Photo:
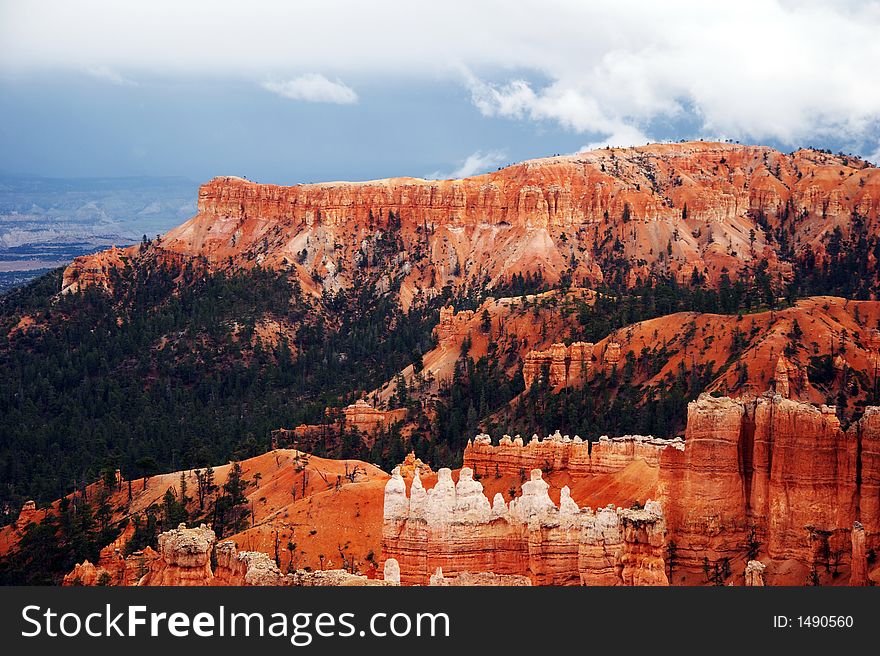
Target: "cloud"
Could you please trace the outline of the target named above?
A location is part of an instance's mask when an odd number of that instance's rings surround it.
[[[867,154],[880,148],[880,85],[874,83],[880,63],[880,1],[756,0],[716,3],[699,0],[633,0],[613,3],[560,0],[481,1],[450,0],[426,22],[409,0],[387,0],[379,4],[347,0],[306,3],[265,0],[241,11],[240,1],[157,0],[136,4],[105,0],[5,0],[0,3],[0,71],[79,70],[105,65],[122,75],[224,75],[246,79],[307,80],[290,86],[293,97],[351,98],[343,84],[338,92],[313,90],[342,84],[310,77],[316,69],[330,76],[356,76],[377,85],[459,80],[482,115],[508,120],[548,122],[583,135],[585,143],[639,142],[658,137],[657,125],[689,125],[695,136],[721,134],[737,139],[799,145],[831,140],[845,148]],[[291,83],[273,82],[279,94]]]
[[[518,79],[499,86],[484,82],[465,71],[466,84],[470,90],[473,102],[483,115],[489,117],[498,116],[517,119],[552,120],[578,132],[590,132],[602,135],[600,139],[585,146],[585,150],[607,146],[631,146],[646,143],[650,139],[637,127],[618,116],[603,112],[595,99],[580,94],[562,84],[553,84],[536,94],[527,81]]]
[[[109,82],[116,85],[123,86],[138,86],[136,82],[122,75],[118,72],[106,66],[95,66],[87,68],[85,72],[92,77]]]
[[[262,84],[263,88],[286,98],[311,102],[342,104],[353,104],[358,102],[358,97],[355,91],[339,80],[332,81],[320,74],[310,73],[285,81],[267,81]]]
[[[426,175],[426,179],[454,179],[470,177],[482,173],[484,173],[497,166],[506,160],[506,155],[504,151],[493,150],[484,152],[480,151],[474,152],[461,162],[459,167],[449,173],[445,173],[438,171]]]
[[[880,117],[880,88],[866,89],[862,79],[880,64],[880,45],[868,32],[880,30],[880,4],[825,6],[818,3],[786,1],[730,5],[690,6],[691,11],[672,11],[668,3],[639,3],[639,12],[594,11],[583,14],[592,23],[584,36],[587,45],[562,49],[569,57],[538,60],[537,68],[546,80],[538,83],[519,77],[495,83],[466,69],[463,76],[475,105],[483,115],[554,122],[573,131],[597,135],[587,147],[644,143],[652,136],[652,124],[689,117],[702,134],[724,134],[747,140],[775,140],[791,146],[831,138],[865,153],[878,145],[877,122]],[[677,2],[679,8],[691,3]]]

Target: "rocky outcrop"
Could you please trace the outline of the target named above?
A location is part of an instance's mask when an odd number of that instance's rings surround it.
[[[406,478],[412,478],[417,471],[422,476],[433,474],[431,467],[416,456],[414,452],[410,451],[405,457],[402,463],[398,466],[402,476]]]
[[[666,542],[666,528],[660,504],[649,500],[644,509],[616,509],[610,506],[596,512],[595,521],[589,523],[579,546],[578,560],[581,583],[585,585],[610,585],[649,586],[669,584],[665,569],[664,558]]]
[[[775,393],[787,399],[793,398],[797,396],[797,392],[802,388],[806,377],[805,372],[783,355],[778,358],[775,369],[774,377]]]
[[[602,361],[606,369],[610,369],[618,365],[621,357],[621,347],[620,343],[614,341],[610,341],[606,344]]]
[[[615,438],[602,437],[596,442],[584,441],[578,436],[561,435],[558,431],[542,440],[536,434],[525,444],[520,436],[512,438],[506,435],[501,438],[498,445],[493,446],[488,435],[482,434],[469,441],[464,454],[464,466],[483,476],[495,475],[524,477],[526,473],[534,469],[546,471],[565,471],[574,478],[619,471],[635,460],[643,460],[651,466],[658,466],[661,454],[668,445],[678,450],[685,448],[682,439],[666,440],[643,436],[626,436]]]
[[[159,554],[150,547],[136,551],[128,555],[124,556],[118,540],[101,550],[98,562],[94,565],[87,560],[82,563],[75,565],[74,569],[64,577],[62,585],[66,586],[75,585],[90,586],[94,585],[117,586],[135,586],[150,570],[151,563],[160,558]]]
[[[22,531],[29,524],[36,520],[37,512],[35,501],[29,500],[23,504],[15,524],[17,530]]]
[[[766,567],[764,564],[756,560],[749,560],[745,569],[744,576],[745,586],[764,586],[765,584],[763,574]]]
[[[399,564],[395,558],[386,558],[383,568],[383,580],[390,584],[400,585],[400,569]]]
[[[634,585],[667,584],[663,563],[663,551],[665,527],[659,503],[650,502],[641,510],[579,508],[571,498],[568,487],[562,488],[559,507],[549,498],[548,487],[539,469],[532,470],[529,481],[522,484],[522,495],[507,504],[498,493],[490,503],[470,468],[461,468],[458,483],[453,482],[450,470],[440,469],[436,486],[429,490],[424,488],[418,475],[413,478],[410,495],[406,495],[406,484],[397,468],[386,485],[383,536],[383,554],[399,561],[402,585],[427,585],[439,569],[457,576],[467,573],[490,573],[494,576],[527,576],[534,585],[570,585],[575,584]]]
[[[725,268],[733,278],[752,262],[766,258],[773,272],[789,276],[791,266],[762,226],[775,230],[785,221],[795,229],[789,240],[798,252],[808,250],[823,258],[826,227],[849,223],[855,213],[866,219],[868,231],[874,229],[880,206],[880,174],[861,161],[804,150],[786,155],[765,147],[703,142],[692,142],[595,151],[529,161],[465,180],[425,180],[410,178],[281,186],[256,183],[236,177],[218,177],[199,188],[198,215],[153,243],[77,258],[64,274],[63,290],[73,290],[87,284],[111,286],[111,271],[142,259],[155,261],[198,260],[215,269],[261,266],[288,270],[298,275],[305,289],[316,294],[353,285],[358,267],[380,267],[386,289],[399,278],[401,303],[406,307],[420,294],[437,294],[446,284],[463,285],[476,276],[495,286],[521,274],[540,272],[544,281],[554,284],[567,275],[600,284],[609,272],[602,270],[612,243],[619,243],[620,257],[633,263],[627,279],[633,284],[658,268],[686,282],[695,267],[716,284]],[[381,257],[387,232],[400,236],[400,248],[390,259]],[[611,349],[605,361],[612,364]]]
[[[107,570],[102,567],[92,564],[88,559],[82,563],[76,564],[73,570],[64,577],[62,586],[102,586],[111,585],[113,577]]]
[[[477,573],[463,572],[448,576],[444,575],[442,568],[438,567],[434,574],[430,576],[429,586],[436,586],[458,587],[463,586],[482,586],[524,587],[533,585],[527,576],[498,574],[491,572],[481,572]]]
[[[124,529],[116,539],[101,550],[97,566],[107,571],[111,577],[109,585],[120,586],[126,586],[135,585],[149,570],[149,563],[160,557],[158,553],[150,547],[125,555],[126,546],[136,530],[134,522],[128,522]]]
[[[250,551],[239,552],[234,541],[225,541],[217,544],[215,554],[217,563],[213,584],[218,585],[251,586],[276,586],[289,584],[275,562],[266,553]]]
[[[407,408],[395,408],[384,410],[376,408],[362,398],[344,408],[330,407],[325,409],[324,420],[321,424],[301,424],[292,429],[278,428],[271,431],[271,442],[273,449],[285,446],[291,446],[307,451],[315,451],[319,449],[326,449],[328,442],[345,431],[357,430],[367,447],[371,447],[377,434],[395,423],[405,421],[407,413]]]
[[[609,370],[618,365],[621,357],[621,344],[612,340],[607,342],[601,352],[601,360],[596,352],[596,345],[588,342],[574,342],[567,346],[562,343],[555,343],[547,350],[532,350],[526,354],[523,364],[523,376],[526,388],[530,388],[534,381],[547,372],[549,386],[556,389],[581,385],[592,376],[595,371]]]
[[[593,344],[585,342],[574,342],[568,346],[561,343],[555,343],[547,350],[533,350],[527,353],[523,365],[523,376],[526,388],[530,388],[534,381],[546,370],[549,377],[548,382],[551,387],[556,388],[576,385],[591,377],[593,370]]]
[[[110,289],[111,271],[120,271],[124,268],[127,257],[127,252],[114,246],[111,249],[83,257],[76,258],[64,271],[62,279],[62,292],[67,293],[75,292],[90,286],[97,286]]]
[[[851,534],[851,567],[849,584],[852,586],[862,586],[869,585],[869,581],[867,567],[867,558],[865,546],[865,530],[861,523],[855,521]]]
[[[394,422],[404,420],[406,413],[406,409],[400,409],[384,411],[375,408],[363,399],[359,399],[353,404],[348,405],[343,409],[344,421],[347,428],[353,428],[366,435],[374,433],[380,429],[386,428]]]
[[[211,566],[211,551],[216,540],[215,533],[204,525],[190,530],[182,523],[178,528],[161,534],[158,538],[159,558],[151,563],[147,574],[139,581],[138,586],[199,586],[210,585],[214,578]]]
[[[139,581],[138,585],[210,586],[215,585],[240,586],[369,586],[396,585],[395,580],[378,580],[341,570],[295,571],[284,574],[268,554],[257,551],[239,551],[234,541],[227,540],[217,544],[214,553],[216,560],[216,572],[211,568],[211,553],[216,538],[214,532],[203,525],[194,529],[189,529],[182,525],[177,529],[159,535],[159,557],[150,564],[149,572]]]
[[[307,571],[302,569],[287,573],[282,573],[275,562],[264,552],[246,551],[239,552],[234,541],[225,541],[218,544],[216,549],[217,569],[212,585],[251,586],[304,586],[308,587],[325,586],[337,587],[399,585],[399,579],[395,579],[392,566],[387,565],[384,580],[370,579],[366,576],[352,573],[342,570],[329,570]]]
[[[468,324],[474,316],[474,310],[464,310],[456,312],[454,307],[447,306],[440,309],[439,316],[439,322],[435,328],[434,333],[439,343],[443,344],[447,344],[459,342],[467,336],[470,330]]]

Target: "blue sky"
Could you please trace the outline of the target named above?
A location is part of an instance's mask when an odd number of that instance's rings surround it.
[[[236,174],[255,180],[284,184],[339,179],[356,179],[455,172],[475,150],[490,156],[488,168],[525,158],[578,150],[584,137],[554,123],[484,117],[474,106],[467,91],[455,83],[365,83],[358,86],[359,103],[349,105],[292,101],[268,92],[253,83],[239,80],[145,80],[134,86],[108,84],[84,75],[42,74],[0,84],[0,151],[4,152],[3,169],[54,176],[180,175],[200,180],[216,175]]]
[[[880,3],[753,0],[727,4],[690,1],[605,3],[552,0],[541,2],[386,2],[304,1],[118,3],[105,0],[0,0],[0,171],[53,176],[182,175],[198,181],[227,173],[278,184],[405,175],[441,177],[477,173],[523,159],[605,145],[631,145],[670,138],[730,138],[788,149],[813,144],[880,159],[880,86],[874,83],[880,63]]]

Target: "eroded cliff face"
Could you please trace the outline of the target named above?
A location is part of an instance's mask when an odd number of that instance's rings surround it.
[[[858,492],[858,519],[864,531],[865,551],[880,555],[880,407],[867,407],[862,418],[850,431],[854,433],[859,445],[860,481]]]
[[[836,568],[851,561],[851,530],[860,517],[873,527],[873,545],[876,541],[876,492],[872,487],[877,467],[871,449],[877,430],[873,424],[877,411],[870,408],[862,419],[844,432],[833,410],[768,395],[751,401],[705,396],[690,404],[684,451],[665,450],[660,461],[660,483],[663,505],[681,565],[696,570],[703,559],[741,558],[751,540],[775,563],[794,562],[805,568]],[[770,566],[765,574],[772,582],[780,571]]]
[[[684,450],[663,452],[660,464],[661,498],[671,532],[670,538],[676,545],[679,562],[696,570],[707,556],[712,563],[725,556],[733,557],[742,550],[748,525],[746,509],[746,485],[740,453],[740,440],[746,413],[743,403],[727,398],[704,397],[689,406]]]
[[[820,404],[845,387],[851,404],[868,400],[863,386],[847,385],[854,375],[872,380],[875,369],[880,363],[880,332],[876,328],[880,319],[880,302],[850,300],[826,295],[798,299],[792,307],[740,316],[706,313],[682,312],[638,322],[616,330],[595,344],[580,342],[558,343],[546,348],[532,348],[523,354],[522,372],[527,388],[545,371],[551,388],[581,386],[600,373],[608,374],[615,365],[621,370],[628,359],[634,363],[631,379],[632,385],[664,387],[681,367],[712,366],[716,376],[707,384],[706,391],[732,396],[757,396],[770,389],[786,398]],[[824,378],[810,379],[811,359],[817,354],[813,345],[817,345],[821,354],[835,354]],[[543,322],[555,310],[545,310],[540,317]]]
[[[420,584],[441,583],[435,573],[439,570],[459,578],[481,572],[496,577],[527,577],[533,585],[572,585],[581,583],[611,585],[667,585],[663,562],[665,524],[659,504],[650,501],[644,509],[627,510],[609,507],[596,511],[579,507],[572,499],[567,486],[562,488],[559,505],[553,504],[540,469],[531,470],[529,481],[522,485],[522,494],[507,505],[501,494],[496,494],[491,504],[483,492],[483,485],[473,478],[473,471],[466,467],[460,470],[458,482],[454,484],[450,470],[440,469],[436,486],[426,491],[417,473],[413,478],[409,497],[406,492],[406,483],[396,468],[386,486],[383,540],[383,554],[399,561],[402,585]]]
[[[678,449],[684,448],[682,439],[666,440],[645,436],[602,437],[596,442],[590,443],[577,436],[561,435],[558,431],[542,440],[535,434],[527,443],[519,436],[504,436],[493,446],[489,435],[481,434],[468,443],[464,453],[464,466],[468,467],[481,476],[522,476],[534,469],[549,471],[563,471],[575,478],[620,471],[636,460],[642,460],[652,467],[658,466],[662,451],[670,445]]]
[[[408,497],[406,482],[397,470],[385,487],[383,553],[399,560],[402,584],[426,584],[439,566],[446,574],[485,572],[528,577],[533,584],[640,585],[674,583],[803,584],[814,570],[822,584],[866,584],[880,575],[874,564],[878,542],[878,442],[880,409],[867,408],[864,417],[844,431],[832,407],[817,407],[770,394],[750,400],[704,395],[690,404],[685,441],[639,437],[605,438],[592,445],[558,434],[542,440],[504,437],[494,446],[488,435],[478,435],[465,451],[465,465],[456,484],[448,470],[442,470],[433,489],[427,491],[415,474]],[[640,481],[655,471],[659,500],[625,510],[614,505],[594,510],[579,507],[572,498],[571,488],[582,497],[597,486],[621,499],[632,499]],[[500,493],[490,503],[474,473],[488,480],[509,480],[531,469],[530,479],[508,505]],[[541,469],[570,481],[560,492],[558,505],[551,500]]]
[[[139,245],[118,253],[77,258],[64,275],[65,290],[85,284],[109,285],[109,270],[142,257],[202,258],[213,268],[265,266],[296,271],[306,289],[318,293],[352,285],[356,268],[381,263],[387,282],[400,279],[400,301],[406,307],[421,293],[432,293],[447,284],[460,285],[476,276],[491,285],[518,273],[540,271],[547,282],[557,282],[565,273],[597,283],[604,279],[603,263],[613,243],[619,243],[620,256],[635,263],[629,274],[632,282],[655,267],[685,280],[695,267],[714,282],[725,267],[733,276],[748,263],[764,258],[784,276],[788,271],[761,225],[793,224],[793,244],[823,254],[823,234],[830,225],[848,224],[854,211],[874,223],[880,207],[880,173],[857,160],[802,150],[788,156],[768,148],[716,143],[693,142],[597,151],[529,161],[496,172],[462,180],[430,181],[406,177],[358,183],[339,182],[281,187],[228,177],[216,178],[200,188],[197,215],[144,250]],[[386,233],[398,235],[401,241],[392,259],[382,259]]]
[[[159,557],[150,564],[149,570],[137,584],[143,586],[199,586],[210,585],[214,578],[210,560],[212,550],[216,540],[215,533],[203,524],[199,528],[189,529],[182,523],[178,528],[158,535]]]

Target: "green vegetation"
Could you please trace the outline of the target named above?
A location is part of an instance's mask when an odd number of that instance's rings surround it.
[[[411,361],[412,353],[430,349],[430,331],[437,320],[436,307],[446,301],[439,297],[433,306],[402,313],[391,296],[378,294],[369,284],[324,299],[319,307],[305,298],[298,285],[281,273],[257,269],[236,274],[205,274],[195,268],[145,267],[135,272],[129,267],[114,281],[115,299],[96,287],[52,301],[61,283],[57,272],[0,299],[0,454],[0,504],[5,522],[14,519],[24,499],[48,502],[97,479],[101,470],[120,468],[127,478],[245,458],[268,450],[271,429],[321,421],[325,407],[351,402],[353,390],[378,386]],[[290,326],[295,335],[274,345],[255,338],[257,323],[266,318]],[[41,326],[10,338],[6,335],[24,313],[35,317]]]
[[[683,430],[688,402],[733,361],[680,367],[657,386],[638,384],[656,375],[670,354],[660,347],[627,356],[618,367],[592,377],[584,385],[553,392],[542,375],[527,390],[519,371],[511,376],[517,349],[473,357],[470,338],[465,339],[451,380],[441,383],[438,398],[423,406],[416,384],[396,375],[409,364],[421,372],[439,307],[451,302],[458,309],[476,309],[488,295],[522,297],[551,289],[540,272],[516,273],[494,289],[460,261],[454,267],[461,284],[404,313],[397,302],[402,277],[392,264],[405,249],[399,230],[400,218],[391,214],[388,230],[377,234],[355,261],[352,288],[314,298],[305,294],[294,276],[258,268],[246,272],[208,273],[205,262],[195,260],[184,266],[159,266],[150,259],[150,243],[145,241],[137,265],[111,272],[114,296],[94,287],[58,298],[61,271],[52,272],[0,299],[0,523],[14,520],[23,501],[32,498],[41,505],[75,491],[61,506],[58,516],[26,529],[16,558],[0,564],[0,580],[14,582],[49,583],[111,541],[121,527],[110,525],[107,473],[119,468],[128,480],[165,471],[198,468],[198,485],[169,490],[160,503],[137,516],[127,553],[155,544],[157,533],[197,519],[209,522],[220,535],[229,535],[248,525],[249,515],[240,468],[222,488],[214,484],[210,465],[250,457],[268,450],[273,428],[326,423],[325,409],[350,403],[362,392],[393,380],[393,404],[407,408],[413,437],[404,439],[400,423],[382,429],[369,450],[357,432],[329,425],[311,449],[316,455],[365,459],[389,469],[411,448],[435,467],[460,465],[465,442],[479,431],[528,435],[556,430],[586,438],[634,433],[671,437]],[[793,276],[787,282],[763,259],[741,273],[722,271],[715,286],[695,267],[684,284],[662,270],[676,251],[671,240],[663,248],[663,263],[645,279],[632,280],[634,262],[624,256],[623,242],[609,229],[591,245],[605,279],[593,304],[573,301],[556,309],[578,317],[573,339],[595,342],[634,322],[686,311],[736,315],[789,306],[804,295],[831,294],[860,299],[877,297],[880,237],[869,233],[865,219],[855,214],[846,233],[838,227],[824,235],[828,259],[818,259],[812,250],[796,251],[793,226],[802,218],[787,206],[780,218],[754,214],[763,239],[774,241],[781,256],[793,262]],[[815,352],[806,369],[811,382],[831,394],[836,373],[831,355]],[[871,386],[858,372],[849,372],[836,401],[845,410],[849,390]],[[408,262],[417,266],[425,257],[428,227],[422,226],[418,243],[408,245]],[[586,283],[575,279],[579,260],[573,255],[559,287]],[[795,354],[804,333],[795,323],[786,351]],[[86,499],[86,485],[104,477],[103,494]],[[748,336],[734,327],[733,354],[744,349]],[[485,311],[478,317],[480,331],[492,335],[492,317]],[[707,580],[724,574],[724,563],[708,563]],[[33,318],[35,325],[14,331],[22,316]],[[737,369],[740,381],[749,377],[743,363]],[[528,304],[538,317],[543,300]],[[758,236],[750,232],[749,243],[753,251]],[[296,256],[303,265],[309,252]]]
[[[696,398],[715,377],[711,364],[690,369],[680,366],[675,374],[669,373],[662,385],[643,388],[631,382],[636,368],[646,368],[651,375],[652,358],[647,357],[639,361],[627,362],[621,370],[599,373],[582,386],[565,388],[554,394],[547,384],[548,376],[539,376],[514,407],[507,422],[503,424],[504,432],[528,436],[541,428],[545,434],[558,429],[564,434],[579,435],[585,439],[595,440],[602,435],[642,434],[670,438],[682,434],[686,418],[687,403]]]
[[[114,540],[117,536],[121,527],[109,526],[97,517],[93,504],[83,497],[78,497],[73,500],[68,498],[62,499],[57,515],[49,515],[44,521],[27,525],[13,558],[4,558],[0,563],[0,584],[56,585],[60,583],[63,575],[73,569],[74,565],[87,559],[96,563],[101,548]]]

